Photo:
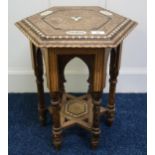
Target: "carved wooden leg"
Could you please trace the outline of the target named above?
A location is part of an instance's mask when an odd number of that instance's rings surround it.
[[[104,49],[99,49],[101,50],[97,52],[95,58],[93,73],[93,89],[92,93],[93,105],[93,117],[92,134],[92,141],[91,139],[92,148],[96,148],[99,142],[99,140],[100,131],[99,124],[100,110],[101,102],[102,92],[105,85],[106,70],[108,55],[108,51],[107,51]]]
[[[51,104],[52,106],[52,114],[53,122],[52,137],[53,143],[56,149],[59,150],[61,146],[61,142],[62,144],[61,139],[62,139],[61,135],[62,131],[61,132],[60,117],[60,94],[58,93],[53,93],[51,94],[52,96]]]
[[[42,126],[45,125],[46,119],[46,110],[44,96],[43,78],[43,63],[41,49],[36,47],[32,44],[31,43],[32,61],[35,73],[37,86],[38,93],[38,97],[39,101],[38,105],[39,119]]]
[[[92,148],[96,148],[99,142],[100,130],[99,125],[100,109],[101,100],[102,92],[101,93],[97,92],[99,93],[93,93],[92,95],[94,107],[93,108],[93,121],[92,134],[92,138],[91,142]]]
[[[66,81],[64,75],[64,65],[65,67],[64,63],[61,62],[62,59],[60,59],[59,64],[59,89],[61,97],[62,97],[63,93],[65,93],[65,89],[64,84]]]
[[[91,94],[93,90],[93,72],[94,74],[93,70],[93,66],[89,65],[89,77],[87,81],[89,85],[88,86],[88,93]],[[93,64],[93,60],[91,63]]]
[[[110,78],[109,83],[110,81],[109,96],[107,108],[108,109],[107,114],[107,123],[110,127],[111,126],[114,120],[115,114],[115,92],[116,88],[117,78],[119,72],[120,64],[122,44],[120,44],[117,48],[113,48],[111,51],[110,62]]]

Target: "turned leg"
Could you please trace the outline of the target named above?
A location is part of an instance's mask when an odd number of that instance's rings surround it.
[[[46,110],[45,103],[44,94],[43,79],[43,63],[41,49],[36,47],[34,46],[36,45],[31,44],[32,60],[33,65],[36,78],[37,87],[38,93],[38,97],[39,101],[38,105],[39,119],[42,126],[45,125],[46,119]]]
[[[92,93],[93,103],[93,120],[92,133],[92,137],[91,142],[92,148],[96,148],[98,146],[100,133],[99,122],[100,112],[100,108],[101,100],[102,92],[100,93]]]
[[[102,92],[105,85],[106,72],[108,56],[108,51],[104,49],[99,49],[101,50],[97,52],[95,56],[94,66],[93,69],[92,92],[91,94],[93,102],[93,116],[92,133],[92,137],[91,142],[92,148],[96,148],[99,142],[100,130],[99,125],[100,109],[102,96]]]
[[[59,89],[61,97],[62,97],[63,93],[65,93],[65,89],[64,84],[66,81],[64,75],[64,70],[65,64],[61,62],[61,60],[64,61],[61,59],[60,58],[59,65]]]
[[[93,90],[93,66],[89,65],[89,77],[87,81],[89,85],[88,86],[88,93],[91,94]]]
[[[108,108],[107,115],[107,123],[110,127],[111,126],[114,120],[115,114],[115,92],[116,88],[117,78],[119,72],[120,66],[121,52],[122,44],[120,44],[117,48],[113,48],[111,51],[110,62],[110,78],[109,80],[110,84],[109,93],[108,101],[107,110]]]
[[[52,100],[51,98],[52,112],[53,125],[52,132],[52,138],[54,146],[57,150],[59,150],[61,146],[61,142],[62,144],[61,139],[62,139],[61,134],[62,132],[60,122],[60,93],[51,93],[52,97],[51,95]]]

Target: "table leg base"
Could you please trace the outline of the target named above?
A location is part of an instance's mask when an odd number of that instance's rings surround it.
[[[57,149],[57,151],[61,150],[61,144],[53,144],[56,151]]]
[[[92,149],[96,149],[98,147],[99,143],[99,138],[100,132],[97,133],[99,134],[95,134],[93,133],[91,141],[91,147]]]
[[[92,149],[98,148],[97,147],[99,143],[99,137],[98,139],[99,133],[96,135],[93,131],[93,103],[92,98],[90,94],[88,94],[81,96],[75,96],[68,94],[65,93],[62,97],[62,99],[60,103],[60,118],[61,130],[64,129],[68,128],[72,126],[77,125],[91,132],[93,135],[92,134],[91,145]],[[106,115],[108,109],[102,106],[100,108],[100,116],[105,115]],[[61,144],[56,143],[55,144],[53,139],[53,143],[57,151],[58,150],[59,150],[61,146]],[[52,115],[52,106],[49,106],[48,110],[51,115]]]
[[[112,126],[114,121],[115,115],[115,110],[114,110],[109,113],[108,109],[107,111],[106,118],[106,125],[110,127]]]
[[[92,143],[91,141],[91,147],[93,150],[97,149],[99,143]]]
[[[106,123],[106,125],[110,127],[112,126],[114,121],[112,120],[108,120],[107,118]]]
[[[44,109],[46,110],[41,110],[43,111],[39,110],[39,117],[40,125],[43,126],[41,127],[46,126],[46,117],[48,110],[49,109]]]

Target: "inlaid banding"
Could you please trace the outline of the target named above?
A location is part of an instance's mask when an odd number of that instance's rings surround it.
[[[66,34],[73,35],[83,35],[87,33],[86,31],[66,31]]]
[[[66,31],[66,35],[67,34],[69,35],[60,36],[62,35],[54,36],[56,35],[50,36],[44,34],[38,29],[30,22],[26,19],[23,21],[28,25],[29,25],[30,28],[42,38],[49,39],[109,39],[115,35],[118,31],[130,21],[129,19],[124,20],[120,25],[113,30],[110,34],[106,35],[103,35],[106,33],[103,31],[91,31],[89,32],[93,35],[91,36],[85,35],[88,33],[85,31]]]

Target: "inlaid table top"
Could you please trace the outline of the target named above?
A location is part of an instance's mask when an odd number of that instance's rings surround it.
[[[105,9],[100,7],[53,7],[17,22],[16,24],[20,29],[36,46],[41,47],[47,47],[45,48],[52,47],[116,47],[127,35],[134,27],[136,24],[136,22]]]

